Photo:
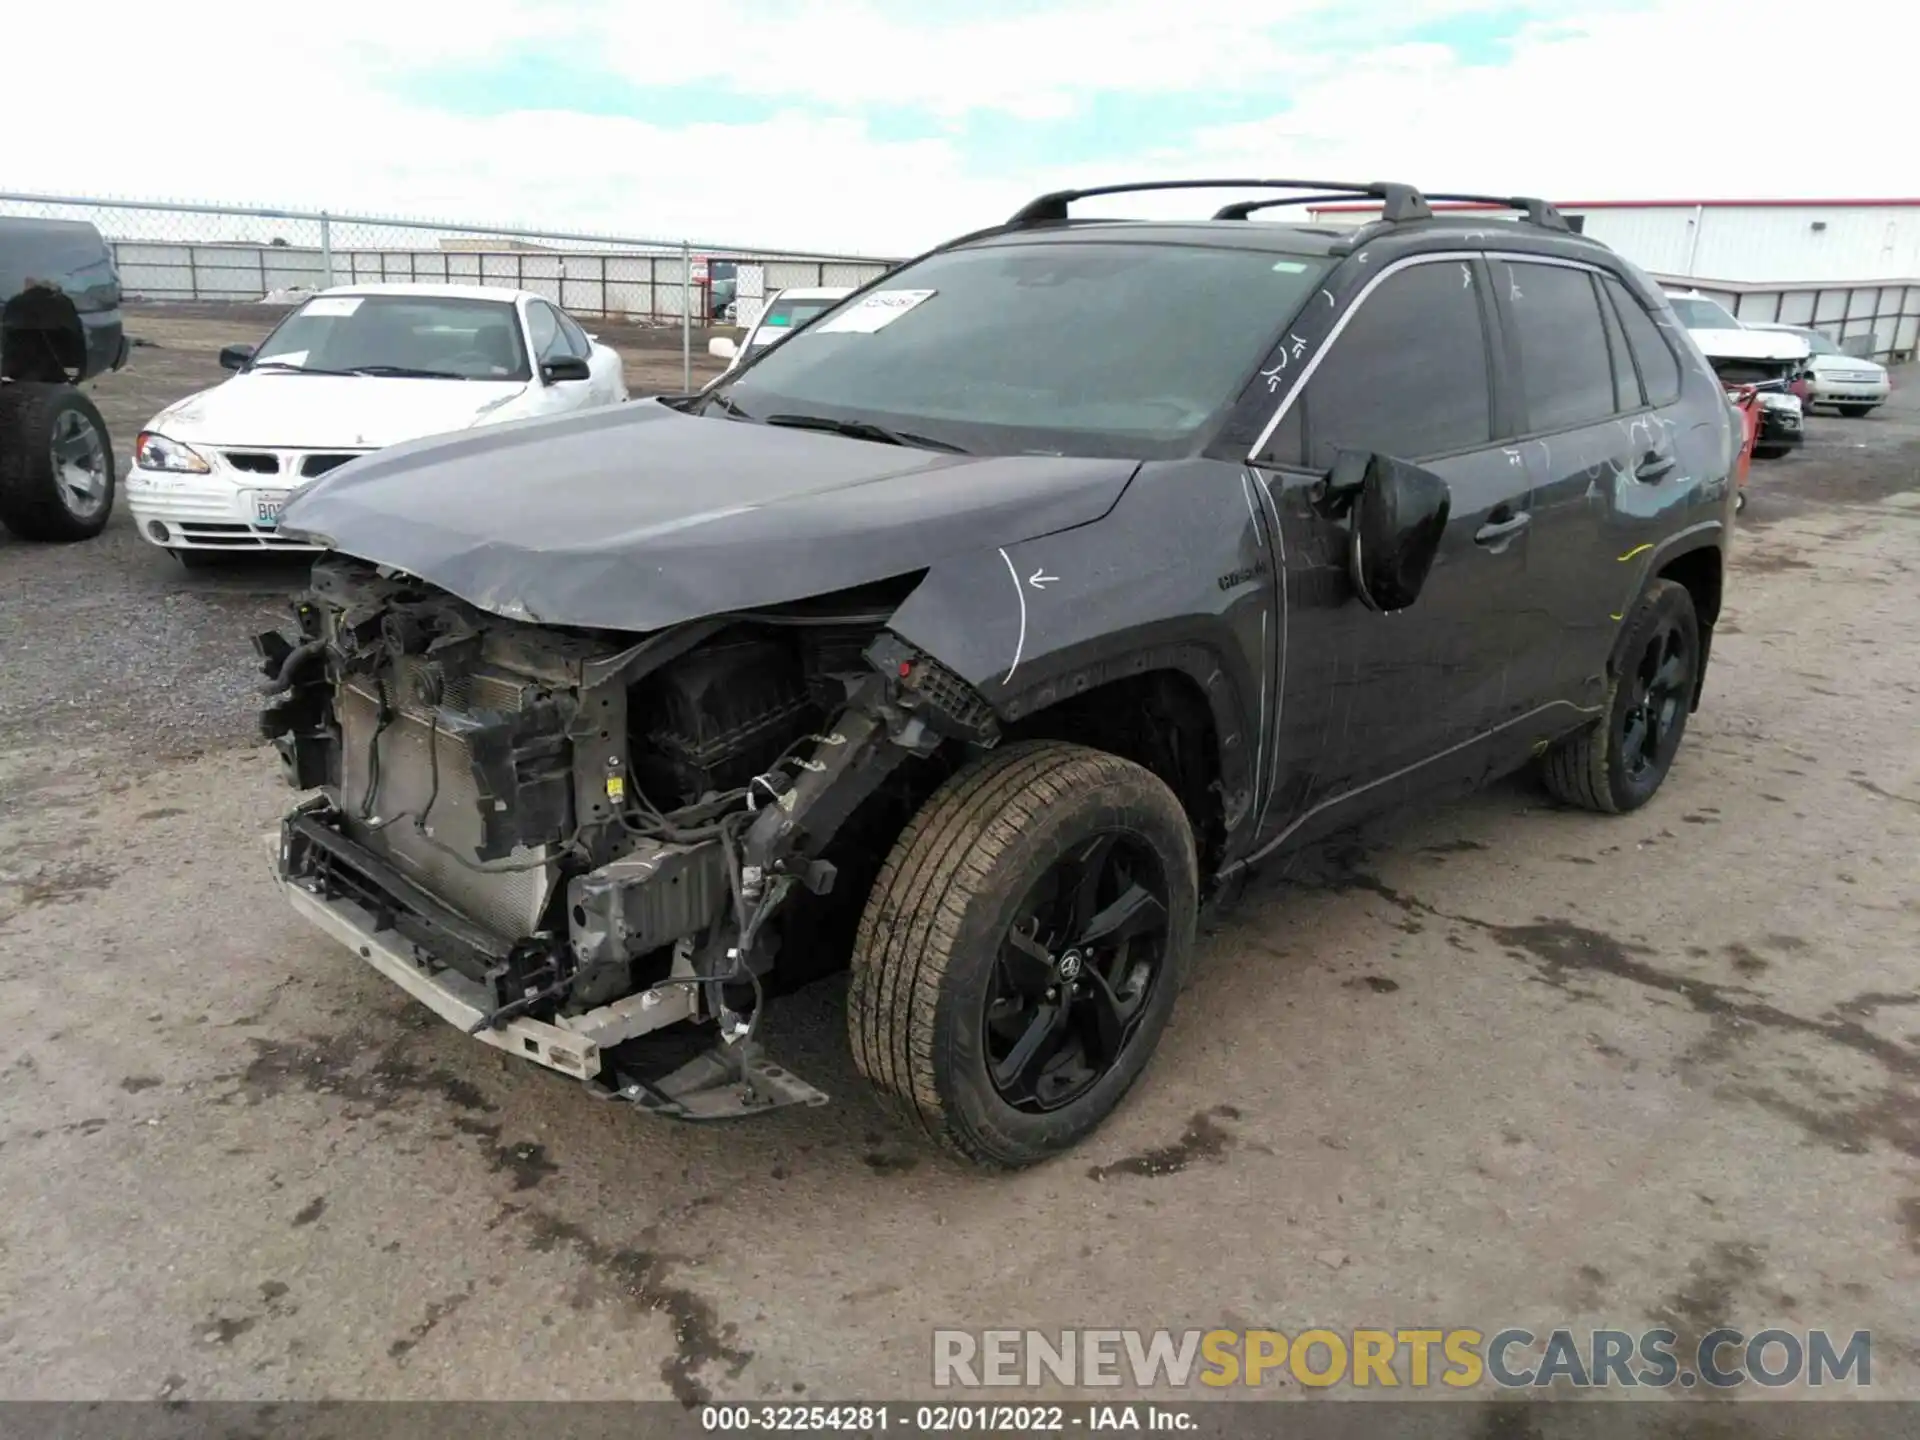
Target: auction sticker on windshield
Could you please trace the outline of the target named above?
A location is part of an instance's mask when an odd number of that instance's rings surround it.
[[[905,289],[879,292],[866,297],[842,313],[814,327],[814,333],[872,333],[890,324],[937,293],[934,289]]]
[[[356,296],[318,297],[309,302],[304,312],[304,316],[350,316],[359,308],[364,297]]]

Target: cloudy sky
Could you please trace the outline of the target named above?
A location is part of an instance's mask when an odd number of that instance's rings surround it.
[[[1850,0],[1843,14],[1806,0],[1539,0],[1490,6],[1458,0],[688,0],[344,0],[276,5],[213,0],[162,8],[109,0],[85,12],[116,35],[105,83],[88,92],[62,63],[8,69],[9,113],[58,117],[43,142],[10,144],[0,167],[0,189],[231,201],[897,256],[998,218],[1041,189],[1149,176],[1250,175],[1404,179],[1430,188],[1545,193],[1557,199],[1920,194],[1913,149],[1912,30],[1901,0]],[[59,56],[76,38],[63,7],[33,3],[8,16],[8,49]],[[1132,201],[1117,213],[1167,213],[1169,203]]]

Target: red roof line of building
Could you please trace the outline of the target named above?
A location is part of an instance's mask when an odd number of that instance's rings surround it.
[[[1584,202],[1553,202],[1562,212],[1617,208],[1732,208],[1736,207],[1779,208],[1920,207],[1920,198],[1854,198],[1850,199],[1728,199],[1608,200]],[[1361,202],[1309,207],[1317,213],[1370,213],[1381,209],[1380,204]],[[1432,202],[1433,210],[1464,210],[1495,211],[1507,208],[1496,204],[1464,202]]]

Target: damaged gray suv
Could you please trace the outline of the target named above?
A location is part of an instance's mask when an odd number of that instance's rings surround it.
[[[285,818],[277,867],[294,908],[473,1037],[665,1116],[710,1121],[827,1098],[765,1053],[763,1028],[782,991],[851,963],[847,1019],[854,1062],[908,1124],[973,1162],[1017,1167],[1085,1138],[1133,1086],[1166,1026],[1193,956],[1196,908],[1250,864],[1419,795],[1462,790],[1535,761],[1555,795],[1602,813],[1636,809],[1659,789],[1702,691],[1732,518],[1734,439],[1719,383],[1648,279],[1537,200],[1507,200],[1514,222],[1447,218],[1410,186],[1202,180],[1055,194],[886,274],[701,392],[384,449],[296,492],[281,525],[324,546],[292,632],[259,636],[270,736],[304,801]],[[1274,192],[1188,223],[1074,219],[1068,206],[1090,194],[1232,186]],[[1303,192],[1379,200],[1377,222],[1332,230],[1255,217]]]

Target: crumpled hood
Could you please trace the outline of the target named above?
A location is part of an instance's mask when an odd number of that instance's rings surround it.
[[[327,376],[267,372],[237,375],[223,383],[188,397],[158,414],[146,427],[186,444],[304,449],[367,449],[466,428],[522,393],[525,381],[457,381],[371,376]]]
[[[281,531],[418,577],[493,613],[543,623],[643,632],[708,615],[807,598],[920,570],[949,555],[1007,544],[1093,521],[1110,510],[1138,466],[1135,461],[1044,456],[969,457],[720,418],[687,416],[653,400],[571,416],[515,422],[382,451],[307,485],[293,495],[282,514]]]
[[[1747,329],[1692,329],[1689,333],[1704,355],[1711,359],[1733,359],[1783,361],[1808,358],[1810,346],[1803,338],[1784,332]]]

